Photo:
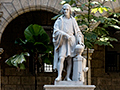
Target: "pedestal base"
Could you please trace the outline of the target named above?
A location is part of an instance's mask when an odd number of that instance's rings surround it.
[[[95,86],[93,85],[44,85],[44,89],[47,90],[94,90],[95,88]]]
[[[60,82],[55,81],[54,84],[55,85],[83,85],[83,82],[81,81],[58,81]]]

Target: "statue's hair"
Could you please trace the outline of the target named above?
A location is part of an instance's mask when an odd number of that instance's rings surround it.
[[[63,9],[65,6],[68,6],[70,11],[70,16],[72,13],[71,6],[69,4],[65,4],[62,6],[61,13],[64,14]]]

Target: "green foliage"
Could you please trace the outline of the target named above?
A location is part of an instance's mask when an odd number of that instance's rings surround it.
[[[64,0],[60,3],[62,4],[69,3],[71,6],[73,3],[77,3],[75,2],[79,0]]]
[[[120,13],[111,13],[110,10],[112,9],[104,5],[106,2],[111,1],[117,1],[115,0],[107,0],[95,1],[91,0],[87,2],[84,3],[79,0],[62,0],[61,4],[69,3],[72,7],[72,11],[73,9],[75,14],[75,12],[82,12],[79,14],[75,15],[75,19],[77,20],[79,26],[80,26],[85,29],[82,31],[85,37],[85,43],[86,47],[91,48],[93,48],[95,44],[102,45],[107,45],[113,47],[110,43],[112,41],[116,41],[118,40],[109,36],[109,32],[107,30],[108,27],[111,27],[115,29],[116,31],[116,29],[120,30],[120,21],[116,19],[120,17]],[[113,15],[112,19],[111,17],[95,16],[96,15],[94,14],[99,12],[101,14],[105,12],[106,12],[110,15],[109,16]],[[86,11],[89,13],[84,13]],[[77,4],[80,3],[79,5]]]
[[[24,41],[21,39],[20,38],[16,39],[15,43],[23,46],[24,49],[27,49],[31,51],[32,52],[36,52],[36,51],[43,54],[43,52],[44,54],[47,49],[48,43],[49,45],[50,38],[49,37],[42,27],[36,24],[32,25],[34,24],[29,25],[25,30],[24,33],[26,39]]]
[[[17,54],[11,57],[5,61],[8,65],[17,67],[19,69],[25,69],[24,61],[25,63],[26,61],[25,56],[30,56],[28,52],[22,52],[21,54]]]
[[[49,37],[42,27],[36,24],[32,25],[34,24],[32,24],[26,28],[24,32],[25,37],[28,42],[34,43],[39,42],[44,42],[42,43],[47,44],[49,41],[50,40]]]
[[[100,45],[104,45],[111,46],[113,49],[113,45],[109,43],[111,42],[109,41],[117,41],[117,39],[109,37],[105,37],[103,35],[100,39],[99,37],[98,40],[94,43]]]
[[[41,59],[42,59],[44,63],[49,64],[53,64],[53,44],[52,43],[48,45],[47,48],[46,53],[44,54],[42,54]]]
[[[31,53],[34,55],[42,54],[42,58],[46,59],[42,62],[45,62],[51,64],[52,61],[49,60],[53,60],[53,53],[51,53],[50,54],[51,54],[51,57],[45,56],[48,55],[50,51],[51,52],[53,52],[53,45],[50,44],[49,41],[50,43],[50,39],[49,37],[42,27],[40,25],[34,24],[34,25],[32,24],[30,25],[26,28],[24,32],[25,40],[23,40],[20,38],[19,38],[15,40],[15,44],[17,44],[23,47],[23,51],[33,52]],[[29,56],[28,55],[28,53],[23,53],[19,54],[21,55],[17,54],[6,60],[6,62],[8,65],[17,67],[19,69],[25,69],[24,63],[26,60],[24,56],[25,55]],[[37,59],[38,59],[38,55],[37,58],[36,58],[36,56],[35,55],[34,59]]]
[[[51,19],[51,20],[55,20],[63,14],[59,14],[57,15],[52,18]]]
[[[96,7],[92,9],[91,8],[91,13],[95,13],[98,12],[103,13],[103,11],[108,11],[109,8],[105,7],[101,7],[103,6],[99,7]]]

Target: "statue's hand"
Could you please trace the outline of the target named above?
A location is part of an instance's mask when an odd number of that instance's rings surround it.
[[[65,38],[66,39],[69,41],[72,40],[71,37],[72,36],[66,35]]]
[[[72,39],[71,35],[70,37],[69,35],[68,40],[71,41]]]
[[[81,41],[81,45],[84,46],[84,45]]]
[[[84,71],[85,72],[87,72],[89,68],[88,67],[84,68],[83,72]]]
[[[80,41],[79,40],[78,44],[84,46],[84,44]]]

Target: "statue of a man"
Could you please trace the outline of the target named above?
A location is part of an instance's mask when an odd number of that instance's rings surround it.
[[[67,72],[66,79],[67,81],[71,81],[71,79],[69,78],[71,71],[72,64],[72,60],[71,60],[75,55],[74,51],[75,47],[77,44],[84,45],[83,42],[84,44],[84,37],[80,30],[76,21],[75,18],[72,17],[71,12],[71,6],[68,4],[64,4],[62,8],[62,11],[63,15],[59,17],[56,21],[54,25],[53,37],[54,49],[54,66],[53,68],[58,70],[58,77],[54,80],[59,81],[60,81],[62,77],[62,73],[64,61],[66,59],[68,64],[67,67]]]

